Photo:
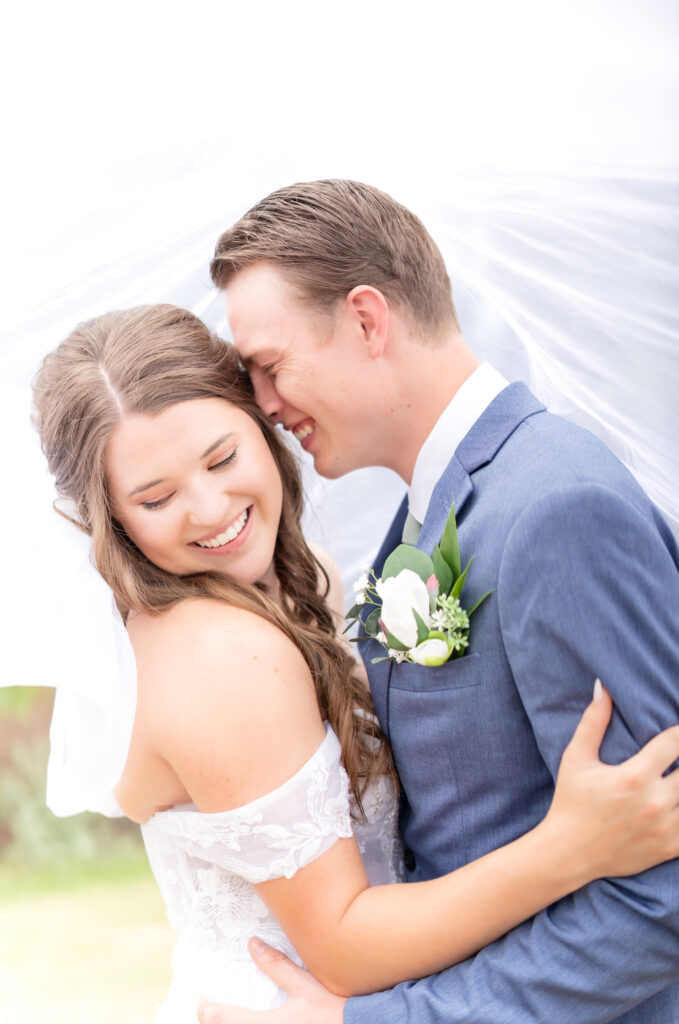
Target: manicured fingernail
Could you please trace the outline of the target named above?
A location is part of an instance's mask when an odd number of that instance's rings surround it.
[[[261,953],[265,952],[267,948],[266,944],[258,937],[254,936],[250,941],[251,946],[256,952]]]
[[[601,682],[598,677],[595,681],[593,691],[593,700],[596,702],[601,702],[603,695],[603,690]]]

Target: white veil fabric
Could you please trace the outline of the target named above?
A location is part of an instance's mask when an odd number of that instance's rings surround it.
[[[228,131],[221,105],[227,86],[208,104],[187,73],[183,22],[163,23],[164,52],[144,53],[144,78],[168,85],[174,109],[159,113],[162,139],[138,94],[141,71],[132,59],[115,99],[119,120],[102,126],[101,104],[83,136],[83,118],[50,124],[46,139],[72,155],[37,183],[33,132],[4,197],[9,249],[3,276],[8,294],[0,338],[0,425],[6,486],[0,516],[6,544],[2,615],[6,650],[0,684],[57,686],[47,800],[57,815],[89,809],[117,814],[112,790],[125,762],[136,698],[134,657],[110,593],[90,563],[88,539],[51,510],[52,491],[30,423],[30,380],[42,358],[77,322],[110,309],[166,300],[191,309],[228,339],[223,300],[210,285],[208,263],[218,234],[266,192],[292,181],[347,176],[383,187],[421,217],[445,255],[464,337],[479,357],[490,361],[509,379],[522,378],[551,409],[592,429],[622,458],[679,533],[679,241],[679,99],[675,56],[679,17],[672,3],[655,0],[640,10],[632,3],[569,4],[548,27],[543,3],[504,3],[452,4],[442,23],[432,21],[434,5],[406,24],[397,4],[363,15],[362,29],[380,42],[381,61],[366,64],[353,46],[355,23],[349,20],[319,33],[310,4],[294,4],[229,16],[230,43],[203,37],[190,65],[202,90],[205,63],[227,53],[231,80],[251,82],[254,94],[236,104]],[[340,562],[348,589],[362,562],[373,554],[405,487],[387,470],[364,470],[336,481],[321,481],[306,464],[307,531]],[[83,98],[82,66],[71,78],[56,75],[42,104]],[[111,53],[98,51],[103,81],[132,44],[110,24]],[[77,50],[71,38],[41,55],[69,70]],[[329,72],[346,75],[333,93],[315,94]],[[167,69],[181,58],[184,68],[181,93]],[[139,15],[151,38],[159,14],[145,10]],[[221,4],[203,5],[215,19]],[[262,38],[260,16],[272,30]]]

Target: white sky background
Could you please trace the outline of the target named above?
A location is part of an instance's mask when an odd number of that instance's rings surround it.
[[[36,4],[29,0],[3,17],[0,83],[3,98],[2,222],[2,327],[92,269],[222,214],[225,222],[278,184],[324,176],[353,177],[380,185],[406,202],[448,195],[464,169],[565,167],[579,159],[642,163],[654,167],[677,162],[679,7],[671,0],[589,2],[470,0],[466,3],[274,2],[149,2]]]
[[[346,176],[381,186],[420,215],[445,252],[465,336],[479,356],[489,358],[509,377],[522,376],[551,407],[593,428],[624,459],[679,531],[678,275],[679,201],[679,6],[675,0],[532,0],[277,2],[216,0],[35,3],[25,0],[0,18],[1,135],[0,176],[0,379],[21,384],[20,393],[0,399],[0,435],[20,453],[16,424],[28,402],[27,386],[40,358],[78,321],[112,308],[162,300],[188,306],[225,331],[222,298],[211,298],[208,263],[217,235],[264,194],[293,181]],[[341,555],[349,577],[381,534],[401,487],[384,471],[331,484],[335,512],[324,510],[319,481],[307,480],[325,529],[317,538]],[[368,509],[379,491],[383,521],[358,522],[355,509]]]

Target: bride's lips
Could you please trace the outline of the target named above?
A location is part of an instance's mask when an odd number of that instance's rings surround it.
[[[315,422],[312,417],[307,417],[288,427],[287,428],[295,437],[304,449],[307,450],[315,429]]]
[[[244,544],[251,530],[251,526],[253,518],[253,506],[251,505],[245,510],[247,513],[247,519],[241,530],[235,538],[221,545],[209,548],[203,547],[198,542],[192,542],[188,545],[206,555],[220,555],[231,552],[236,550]],[[221,530],[206,537],[200,540],[208,540],[218,536],[229,528],[240,517],[235,517],[237,518]]]

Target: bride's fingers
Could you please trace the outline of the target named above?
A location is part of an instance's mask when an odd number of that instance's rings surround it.
[[[252,1011],[235,1007],[225,1006],[202,999],[197,1008],[197,1015],[199,1024],[257,1024],[261,1016]]]
[[[598,679],[595,684],[593,699],[585,710],[564,753],[564,757],[568,756],[586,759],[598,760],[598,755],[601,744],[612,715],[613,705],[610,695],[602,686]]]
[[[255,936],[248,942],[248,949],[257,967],[290,996],[305,996],[311,989],[319,987],[319,983],[307,971],[293,963],[284,953],[268,945]]]
[[[675,725],[663,731],[652,739],[635,755],[625,762],[630,771],[631,778],[641,783],[649,776],[661,776],[679,757],[679,725]],[[679,771],[672,774],[679,777]]]

